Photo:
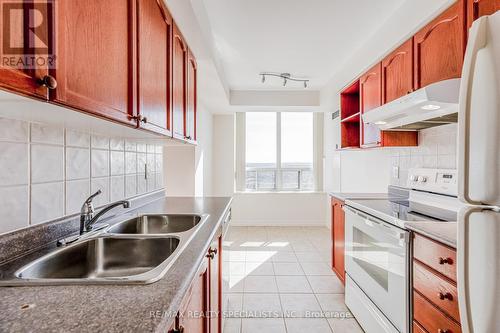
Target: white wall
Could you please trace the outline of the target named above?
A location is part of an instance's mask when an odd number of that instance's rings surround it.
[[[213,192],[214,196],[231,196],[234,194],[235,162],[234,139],[235,141],[235,117],[234,113],[229,115],[214,115],[213,122],[213,167],[212,171],[213,179]]]
[[[324,226],[327,221],[327,212],[324,207],[328,204],[326,193],[235,193],[232,209],[232,225],[257,226]]]
[[[213,116],[211,112],[199,103],[197,112],[199,113],[198,119],[197,138],[198,144],[195,148],[195,196],[209,196],[213,194],[212,170],[213,162]]]

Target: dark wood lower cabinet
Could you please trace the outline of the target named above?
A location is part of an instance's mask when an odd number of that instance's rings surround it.
[[[344,202],[338,199],[332,198],[332,264],[332,268],[343,284],[345,284],[345,242],[345,215],[343,209]]]

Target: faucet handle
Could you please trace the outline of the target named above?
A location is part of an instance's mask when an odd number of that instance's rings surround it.
[[[86,199],[85,203],[90,204],[92,203],[92,201],[94,198],[102,193],[101,189],[100,189]]]

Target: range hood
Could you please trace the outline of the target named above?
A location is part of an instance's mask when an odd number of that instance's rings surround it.
[[[363,119],[365,123],[369,123],[377,125],[382,130],[418,130],[458,122],[458,102],[459,98],[460,78],[455,79],[450,79],[434,83],[406,95],[363,114]]]

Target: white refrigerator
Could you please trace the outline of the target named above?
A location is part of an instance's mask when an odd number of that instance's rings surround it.
[[[469,37],[462,75],[459,104],[459,197],[466,205],[459,214],[457,249],[457,279],[460,313],[463,332],[478,333],[500,333],[500,10],[494,14],[480,18],[474,23],[469,32]]]

